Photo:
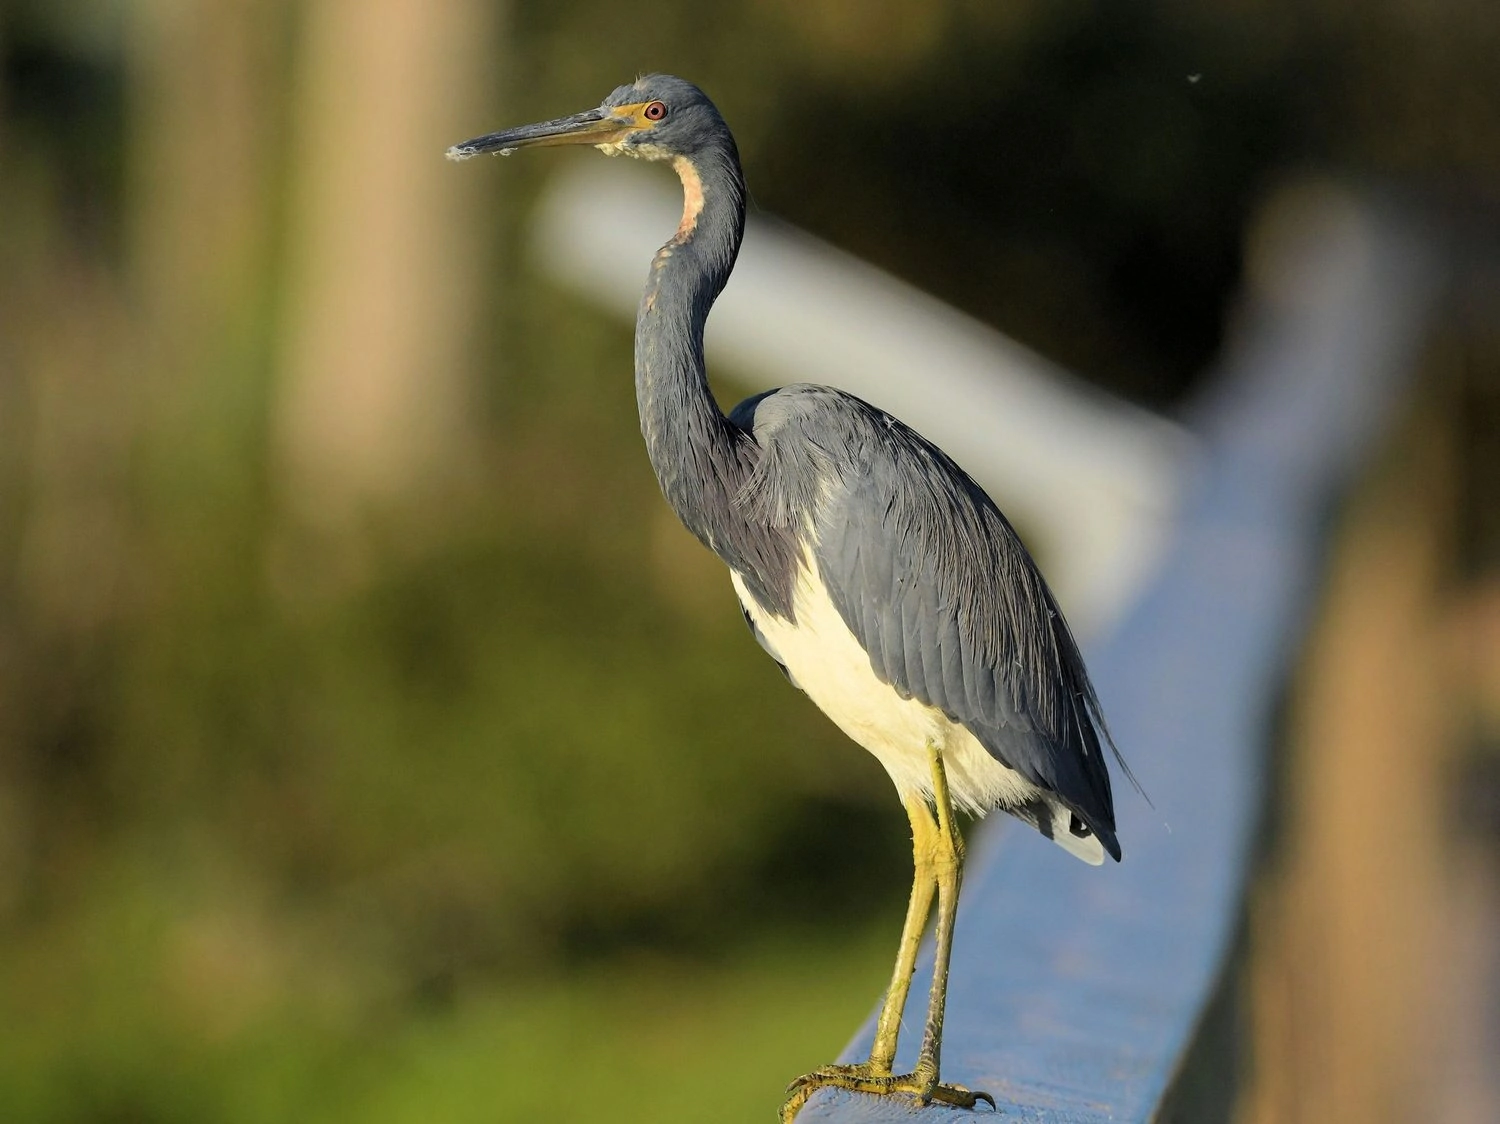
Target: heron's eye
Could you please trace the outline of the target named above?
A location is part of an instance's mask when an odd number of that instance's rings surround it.
[[[651,121],[661,121],[668,115],[668,107],[662,101],[654,101],[645,106],[643,113],[644,117]]]

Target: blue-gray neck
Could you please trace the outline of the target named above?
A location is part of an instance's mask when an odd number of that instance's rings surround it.
[[[689,158],[680,157],[674,162],[684,184],[685,206],[682,225],[653,261],[638,313],[636,337],[636,386],[643,436],[664,495],[690,531],[734,565],[726,553],[729,520],[736,493],[750,467],[749,438],[724,417],[708,386],[703,353],[704,327],[709,311],[729,278],[743,237],[745,184],[734,143],[727,135]]]

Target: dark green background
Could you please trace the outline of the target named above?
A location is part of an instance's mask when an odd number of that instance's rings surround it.
[[[783,1082],[838,1049],[882,987],[909,875],[904,819],[881,772],[786,686],[746,633],[716,562],[677,543],[638,442],[627,329],[546,282],[522,252],[530,200],[553,166],[546,157],[507,163],[505,193],[477,229],[496,272],[483,312],[483,456],[451,506],[364,527],[353,581],[338,548],[288,542],[268,446],[280,280],[292,256],[281,181],[297,101],[283,81],[263,89],[271,133],[260,192],[274,233],[250,270],[196,289],[217,309],[211,340],[173,329],[177,308],[146,309],[127,216],[147,188],[133,170],[142,129],[132,69],[136,29],[160,4],[37,0],[0,6],[0,1118],[54,1122],[597,1120],[602,1096],[626,1102],[612,1120],[770,1120]],[[1500,45],[1493,3],[1353,5],[1331,1],[875,3],[657,0],[649,5],[514,2],[494,48],[497,109],[432,149],[485,129],[579,110],[641,71],[673,70],[705,86],[738,134],[755,205],[918,284],[1101,385],[1158,408],[1179,402],[1216,352],[1250,210],[1285,168],[1314,167],[1432,192],[1464,206],[1492,199],[1500,166]],[[96,495],[111,533],[77,542],[84,599],[38,605],[30,544],[61,501],[87,509]],[[271,73],[298,58],[307,10],[266,2]],[[193,394],[139,394],[118,384],[187,350]],[[129,425],[56,404],[57,385],[92,401],[91,382],[127,406]],[[50,427],[78,422],[77,464],[46,461]]]

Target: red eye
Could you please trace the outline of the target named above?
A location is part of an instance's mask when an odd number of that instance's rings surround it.
[[[663,119],[667,116],[668,110],[667,106],[661,101],[654,101],[645,106],[642,112],[645,118],[652,121],[659,121]]]

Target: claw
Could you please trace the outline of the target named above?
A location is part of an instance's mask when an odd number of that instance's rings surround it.
[[[972,1109],[981,1101],[985,1101],[992,1110],[996,1110],[996,1102],[990,1094],[982,1091],[972,1091],[962,1086],[954,1085],[938,1085],[933,1091],[932,1099],[944,1104],[966,1109]]]

